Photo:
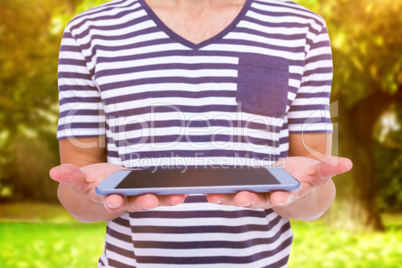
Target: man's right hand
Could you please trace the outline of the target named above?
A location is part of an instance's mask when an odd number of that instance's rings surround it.
[[[110,220],[126,212],[133,212],[152,209],[161,206],[171,206],[183,203],[185,199],[185,195],[154,196],[150,194],[138,196],[122,196],[118,195],[100,196],[95,192],[96,186],[115,171],[125,169],[117,165],[106,163],[97,163],[79,168],[72,164],[65,164],[55,167],[50,170],[50,177],[54,180],[60,183],[59,190],[59,198],[60,194],[81,200],[82,206],[87,206],[87,208],[81,208],[81,211],[90,210],[91,214],[96,215],[97,211],[93,211],[98,207],[96,204],[103,206],[104,210],[100,209],[99,213],[104,213],[110,215],[98,215],[93,221],[104,220]],[[86,221],[92,221],[90,216],[81,215],[76,218]],[[91,207],[93,208],[91,212]]]

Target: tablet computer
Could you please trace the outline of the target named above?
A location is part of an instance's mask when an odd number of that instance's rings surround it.
[[[219,168],[193,169],[179,170],[181,169],[149,170],[120,170],[113,173],[96,187],[96,193],[100,195],[108,195],[115,194],[131,196],[134,195],[153,194],[158,195],[183,194],[201,194],[224,193],[236,193],[242,191],[262,192],[283,191],[294,191],[299,189],[302,184],[282,168],[275,166],[269,166],[267,167],[241,167]]]

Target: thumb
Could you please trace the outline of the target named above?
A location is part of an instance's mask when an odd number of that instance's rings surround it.
[[[49,172],[50,177],[54,180],[58,182],[63,184],[67,184],[75,188],[82,188],[85,184],[85,174],[76,166],[72,164],[62,164],[64,165],[57,166],[51,169]]]
[[[324,179],[328,179],[339,174],[344,173],[352,169],[353,165],[352,161],[349,158],[339,157],[330,156],[321,161],[316,167],[316,173],[320,178]]]

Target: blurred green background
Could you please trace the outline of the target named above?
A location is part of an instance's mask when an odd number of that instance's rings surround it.
[[[336,177],[337,197],[332,207],[320,220],[310,223],[293,221],[295,240],[290,263],[290,267],[402,267],[402,59],[402,0],[298,0],[297,2],[319,14],[326,20],[332,43],[334,62],[334,78],[331,111],[335,128],[334,137],[334,154],[352,158],[355,169],[344,175]],[[77,13],[108,1],[100,0],[0,0],[0,249],[0,267],[75,267],[96,267],[96,261],[102,251],[105,228],[103,223],[83,224],[76,221],[58,204],[56,193],[57,185],[49,179],[48,170],[58,164],[58,144],[55,136],[58,112],[57,95],[57,62],[59,46],[64,26]]]

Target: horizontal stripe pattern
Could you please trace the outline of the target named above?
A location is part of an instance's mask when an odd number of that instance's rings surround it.
[[[332,78],[332,59],[327,29],[321,17],[291,1],[271,0],[248,0],[236,20],[218,35],[196,45],[175,34],[161,22],[143,0],[116,0],[79,14],[67,26],[61,43],[58,76],[59,82],[60,116],[58,130],[58,139],[101,136],[107,136],[108,162],[132,168],[200,168],[218,166],[242,166],[269,165],[288,155],[290,132],[332,132],[329,102]],[[288,220],[283,219],[271,210],[254,210],[209,204],[204,196],[189,196],[184,204],[176,207],[162,207],[152,211],[127,213],[107,224],[105,251],[99,261],[98,267],[286,267],[292,240],[292,233]],[[283,88],[283,101],[272,102],[271,98],[279,93],[277,88]],[[284,74],[287,80],[275,80]],[[245,82],[239,77],[246,77]]]

